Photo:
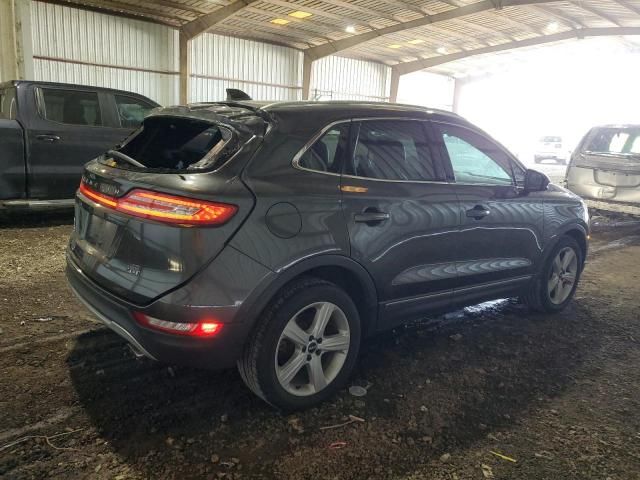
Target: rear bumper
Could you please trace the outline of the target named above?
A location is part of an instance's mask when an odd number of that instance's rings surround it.
[[[628,204],[616,202],[598,200],[594,200],[586,198],[584,200],[588,207],[600,210],[627,214],[636,216],[640,216],[640,204]]]
[[[244,344],[250,330],[251,322],[234,320],[224,322],[219,334],[212,338],[195,338],[158,332],[141,326],[134,320],[132,312],[137,311],[161,318],[176,320],[193,318],[217,314],[214,307],[209,308],[200,306],[170,305],[163,304],[161,299],[147,307],[135,306],[107,292],[88,278],[68,255],[66,274],[71,289],[81,301],[91,311],[108,327],[127,341],[137,353],[161,362],[210,369],[222,369],[232,367],[241,356]],[[226,308],[226,321],[230,318],[231,312]]]

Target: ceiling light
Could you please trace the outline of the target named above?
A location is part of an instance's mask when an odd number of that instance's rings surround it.
[[[408,44],[415,45],[420,44],[425,42],[425,40],[419,39],[415,39],[407,42]]]
[[[437,53],[442,54],[446,54],[447,52],[446,48],[444,47],[440,47],[436,49]]]
[[[402,48],[402,45],[400,44],[392,44],[387,46],[389,47],[387,48],[393,49],[397,49]]]
[[[285,25],[291,22],[288,20],[280,18],[277,18],[272,20],[269,22],[278,25]]]
[[[546,30],[549,32],[555,32],[558,30],[559,26],[559,24],[558,23],[554,21],[555,22],[551,22],[547,25]]]
[[[307,12],[303,11],[295,11],[293,12],[288,14],[289,16],[300,19],[308,18],[308,17],[312,16],[312,13]]]
[[[356,29],[354,25],[348,25],[345,29],[346,32],[351,34],[356,32]]]

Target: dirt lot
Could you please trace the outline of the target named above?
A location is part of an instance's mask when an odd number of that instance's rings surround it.
[[[620,480],[640,479],[640,230],[637,225],[607,229],[594,235],[591,257],[575,302],[566,312],[554,316],[534,315],[511,300],[452,314],[377,338],[366,344],[353,384],[369,385],[367,396],[357,399],[345,391],[320,408],[290,416],[278,414],[249,393],[235,371],[206,372],[136,361],[122,340],[102,327],[73,299],[63,277],[64,250],[72,220],[63,214],[44,224],[35,219],[0,225],[0,477],[9,479],[44,478],[140,479],[241,478],[288,479],[579,479]],[[344,422],[349,414],[366,420],[336,429],[319,428]]]

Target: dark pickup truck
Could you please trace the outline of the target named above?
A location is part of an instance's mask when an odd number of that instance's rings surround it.
[[[146,113],[159,105],[146,97],[130,92],[94,87],[66,84],[24,81],[14,81],[0,84],[0,212],[20,208],[33,209],[72,206],[74,195],[79,183],[84,164],[119,143],[138,127]]]

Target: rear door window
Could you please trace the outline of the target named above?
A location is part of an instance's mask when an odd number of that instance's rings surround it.
[[[391,120],[373,120],[360,122],[354,149],[354,154],[347,173],[355,176],[383,180],[406,181],[440,181],[444,179],[444,172],[439,168],[433,157],[427,141],[423,122],[417,121]]]
[[[155,107],[155,106],[140,99],[129,96],[119,95],[115,95],[115,99],[120,125],[122,128],[137,128],[142,122],[147,113]]]
[[[38,89],[40,97],[40,107],[43,118],[59,123],[72,125],[95,126],[103,126],[102,117],[98,95],[96,92],[46,88]]]
[[[143,122],[143,126],[135,133],[119,151],[148,168],[169,170],[202,169],[216,169],[223,165],[240,147],[238,140],[229,127],[208,122],[183,118],[157,116],[148,118]]]

